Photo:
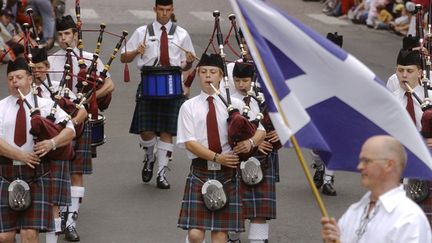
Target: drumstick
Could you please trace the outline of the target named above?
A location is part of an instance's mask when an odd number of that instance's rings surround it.
[[[148,28],[147,26],[145,33],[145,35],[143,41],[143,45],[145,46],[147,34]],[[141,54],[141,59],[143,56],[143,54]]]
[[[201,60],[197,57],[191,52],[182,47],[174,42],[172,42],[172,44],[179,48],[181,50],[185,52],[185,53],[189,53],[188,52],[192,54],[195,59],[199,62]]]

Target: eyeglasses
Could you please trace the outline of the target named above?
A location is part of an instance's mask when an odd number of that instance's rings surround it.
[[[373,158],[375,159],[369,158],[360,158],[358,162],[360,165],[360,163],[369,164],[374,161],[381,161],[388,160],[390,159],[384,158]]]

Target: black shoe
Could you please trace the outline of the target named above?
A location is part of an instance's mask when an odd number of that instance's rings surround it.
[[[70,242],[76,242],[80,241],[80,238],[77,232],[75,227],[71,225],[65,229],[65,239]]]
[[[322,192],[325,195],[332,196],[336,196],[337,194],[334,188],[333,187],[333,183],[326,183],[323,185]]]
[[[142,178],[143,182],[149,182],[152,178],[153,174],[153,170],[154,164],[156,160],[156,159],[155,155],[152,161],[150,161],[149,162],[148,157],[146,154],[144,161],[143,160],[144,164],[142,171]]]
[[[168,182],[166,178],[166,174],[169,169],[166,165],[158,174],[157,179],[157,187],[161,189],[168,189],[170,188],[170,184]]]
[[[321,165],[319,166],[314,163],[313,165],[312,163],[312,168],[316,170],[315,171],[313,178],[314,183],[317,189],[320,189],[324,182],[324,170],[323,165]]]

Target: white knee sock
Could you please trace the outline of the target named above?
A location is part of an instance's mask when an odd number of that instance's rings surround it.
[[[57,243],[58,237],[55,232],[47,232],[46,235],[46,243]]]
[[[164,142],[159,140],[158,144],[157,145],[158,163],[158,173],[164,168],[162,167],[168,166],[169,159],[170,155],[168,154],[169,152],[172,153],[174,146],[173,144]]]
[[[156,145],[157,141],[156,137],[150,140],[143,140],[140,135],[139,138],[140,145],[145,151],[146,155],[147,155],[149,160],[152,161],[154,157],[154,153],[153,153],[155,145]]]
[[[78,213],[79,209],[79,199],[82,197],[84,197],[85,189],[84,187],[72,186],[71,187],[71,199],[72,203],[70,207],[69,208],[69,213],[67,221],[67,226],[69,225],[76,226],[76,223],[74,219],[72,218],[74,214],[72,213],[74,212]]]
[[[324,177],[324,183],[332,183],[332,179],[334,178],[334,171],[332,170],[328,170],[326,167]]]
[[[55,226],[55,233],[60,233],[62,231],[61,228],[61,218],[57,217],[58,218],[54,218]]]
[[[269,224],[267,223],[263,224],[251,223],[249,229],[248,239],[249,239],[251,243],[264,243],[265,240],[268,239],[269,229]]]
[[[59,217],[55,217],[57,218],[54,218],[55,230],[54,232],[47,232],[46,235],[46,243],[57,243],[58,237],[59,236],[55,233],[60,233],[61,231],[61,219]]]

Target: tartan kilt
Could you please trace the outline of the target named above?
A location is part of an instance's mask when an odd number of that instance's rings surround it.
[[[207,169],[191,166],[191,171],[187,178],[178,223],[178,227],[186,230],[193,229],[198,229],[214,231],[225,231],[242,232],[245,230],[243,217],[240,188],[241,186],[240,179],[237,172],[231,169],[219,171],[213,171],[209,172]],[[211,211],[207,209],[203,201],[201,191],[202,185],[209,179],[218,179],[224,186],[228,201],[224,208],[216,211]]]
[[[71,204],[71,193],[70,188],[71,186],[70,171],[69,167],[71,163],[67,160],[51,160],[50,163],[51,185],[51,189],[52,201],[53,205],[60,206],[67,206]]]
[[[0,165],[0,233],[14,231],[22,229],[34,229],[40,232],[53,231],[54,229],[53,211],[50,192],[51,182],[49,174],[42,177],[40,176],[49,171],[49,166],[48,161],[37,166],[33,169],[26,165],[17,166],[9,165]],[[32,204],[28,209],[22,212],[16,212],[9,208],[8,197],[8,188],[10,183],[17,177],[28,182],[33,179],[36,174],[36,179],[33,183],[29,184],[31,189]]]
[[[86,121],[84,127],[82,135],[74,140],[75,144],[74,143],[75,155],[74,159],[70,161],[70,174],[93,174],[92,167],[92,156],[91,145],[92,133],[90,121]]]
[[[426,216],[428,220],[430,225],[432,225],[432,181],[428,181],[429,193],[428,197],[424,200],[423,201],[418,203],[418,204],[422,209]]]
[[[177,123],[179,111],[181,106],[186,99],[183,95],[182,97],[170,99],[144,99],[136,98],[136,104],[135,109],[129,132],[133,134],[139,134],[145,131],[153,131],[157,133],[166,132],[176,136],[177,132]]]
[[[263,157],[261,156],[256,158],[262,163],[261,167],[263,171],[263,180],[256,185],[250,186],[246,184],[242,181],[243,196],[242,197],[244,216],[245,219],[262,218],[266,218],[267,220],[276,218],[276,185],[275,187],[276,179],[274,169],[273,161],[267,156]]]

